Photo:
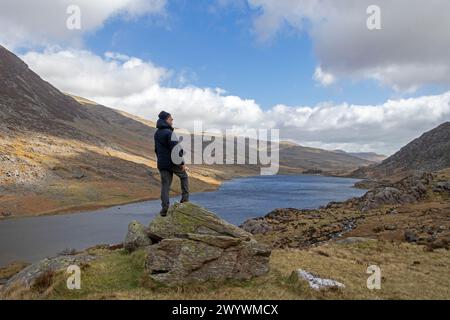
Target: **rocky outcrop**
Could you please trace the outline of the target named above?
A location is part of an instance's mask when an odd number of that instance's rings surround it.
[[[428,190],[433,183],[433,175],[429,173],[424,173],[410,176],[390,186],[377,187],[369,191],[361,198],[357,200],[359,208],[363,211],[366,211],[377,208],[384,205],[392,205],[414,203],[422,200],[426,198]]]
[[[241,226],[244,230],[253,234],[265,234],[272,231],[273,227],[268,223],[261,217],[262,218],[257,218],[248,220],[244,222]]]
[[[152,221],[148,229],[149,237],[162,239],[157,243],[147,247],[148,254],[145,264],[145,269],[152,280],[168,286],[174,286],[196,281],[235,279],[244,280],[267,273],[269,269],[268,263],[271,252],[268,247],[257,242],[250,233],[224,221],[205,209],[191,203],[183,203],[172,206],[166,217],[158,217]]]
[[[395,183],[385,183],[368,191],[365,195],[359,198],[354,198],[341,203],[332,202],[325,207],[329,209],[334,208],[342,208],[357,209],[364,212],[381,207],[385,205],[400,205],[418,202],[426,199],[427,193],[434,185],[434,176],[430,173],[418,173],[407,177]]]
[[[450,181],[440,181],[435,184],[434,191],[439,192],[449,192],[450,190]]]
[[[445,122],[439,126],[425,133],[420,137],[414,140],[405,146],[399,151],[385,160],[381,164],[358,169],[351,176],[365,178],[370,177],[380,179],[387,179],[399,177],[405,177],[415,172],[435,172],[450,167],[450,122]]]
[[[140,247],[144,247],[152,244],[152,240],[148,237],[147,231],[144,225],[143,225],[137,221],[132,221],[128,227],[128,232],[124,241],[123,246],[127,251],[131,252],[135,250]]]

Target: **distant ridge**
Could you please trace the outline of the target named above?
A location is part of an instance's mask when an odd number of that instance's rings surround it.
[[[425,133],[405,146],[399,151],[382,162],[381,164],[360,169],[354,172],[354,175],[360,177],[373,177],[378,178],[403,177],[415,172],[435,172],[450,167],[450,122],[446,122]]]
[[[379,154],[372,152],[348,152],[341,150],[334,150],[335,152],[340,153],[345,153],[350,155],[364,160],[371,161],[376,163],[380,163],[387,158],[387,156]]]

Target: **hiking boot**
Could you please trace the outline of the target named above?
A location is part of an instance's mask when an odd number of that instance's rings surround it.
[[[168,208],[162,208],[159,214],[163,217],[167,216]]]
[[[182,199],[181,198],[180,203],[185,203],[189,202],[189,199]]]

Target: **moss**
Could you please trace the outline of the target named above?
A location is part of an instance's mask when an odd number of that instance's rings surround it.
[[[149,226],[149,230],[153,233],[163,238],[169,238],[177,234],[198,233],[200,228],[203,228],[202,233],[208,233],[218,235],[223,235],[237,237],[251,237],[251,235],[233,225],[222,220],[212,213],[201,207],[192,203],[182,203],[184,204],[175,203],[169,210],[166,217],[159,216],[154,219]]]

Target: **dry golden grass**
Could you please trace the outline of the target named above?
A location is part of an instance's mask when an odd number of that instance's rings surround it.
[[[9,278],[23,269],[30,264],[26,263],[27,262],[14,262],[4,267],[1,267],[0,270],[0,279],[7,279]]]
[[[65,288],[65,279],[63,275],[59,276],[53,286],[45,294],[45,298],[52,299],[274,299],[278,300],[291,299],[450,299],[450,264],[450,252],[445,250],[438,250],[434,252],[425,252],[423,247],[409,244],[380,241],[372,241],[347,245],[331,243],[307,250],[273,250],[270,262],[270,271],[267,275],[247,281],[210,282],[203,284],[193,284],[175,288],[169,288],[162,286],[149,285],[146,279],[143,264],[146,253],[142,250],[129,255],[120,250],[112,253],[102,253],[102,257],[82,272],[82,289],[78,291],[70,291]],[[305,282],[294,284],[290,282],[289,277],[292,271],[299,268],[315,273],[323,277],[337,280],[345,284],[346,288],[342,290],[328,290],[318,292],[310,289]],[[366,284],[369,274],[366,274],[367,267],[373,264],[380,266],[382,271],[382,290],[368,290]],[[35,292],[30,298],[37,297]]]

